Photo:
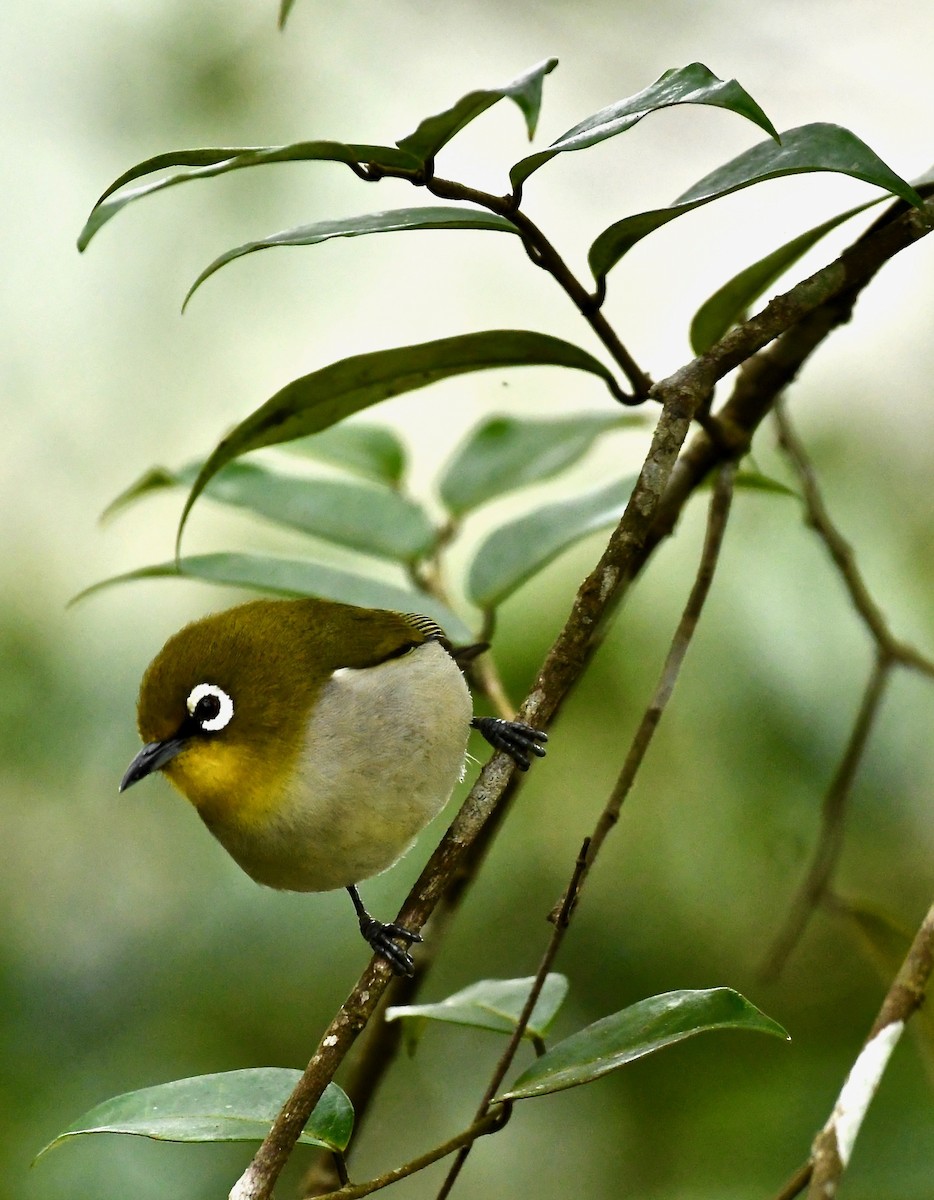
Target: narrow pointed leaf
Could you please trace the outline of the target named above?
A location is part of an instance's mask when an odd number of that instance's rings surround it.
[[[913,936],[889,913],[868,902],[859,899],[835,896],[827,901],[831,912],[843,918],[854,937],[865,959],[876,972],[886,989],[906,958]],[[911,1023],[929,1079],[934,1084],[934,1009],[927,1003],[921,1006]]]
[[[489,535],[479,548],[470,569],[468,581],[468,596],[481,609],[495,608],[523,583],[568,548],[588,534],[617,523],[623,513],[636,480],[633,476],[592,493],[550,505],[527,514],[502,526]]]
[[[510,169],[510,180],[514,188],[519,187],[531,174],[560,153],[583,149],[630,129],[650,113],[681,104],[711,105],[729,110],[751,121],[777,140],[778,135],[770,120],[755,101],[735,79],[725,81],[720,79],[701,63],[696,62],[684,67],[667,71],[651,85],[634,95],[614,103],[594,114],[567,131],[546,149],[524,158]]]
[[[590,1082],[630,1062],[699,1033],[724,1029],[743,1029],[788,1039],[786,1031],[737,992],[723,987],[714,989],[676,991],[649,998],[589,1026],[554,1046],[521,1074],[501,1099],[513,1100],[543,1095]]]
[[[705,354],[732,326],[744,320],[751,306],[792,266],[823,237],[841,224],[870,207],[881,203],[884,198],[880,197],[836,216],[793,239],[739,273],[720,288],[697,310],[690,326],[691,347],[695,355]]]
[[[310,437],[294,440],[286,448],[291,452],[337,466],[369,479],[394,487],[401,483],[405,472],[407,459],[404,445],[395,433],[386,427],[358,422],[343,422]]]
[[[426,593],[311,561],[293,560],[277,557],[231,553],[216,553],[193,556],[140,568],[93,584],[71,599],[73,604],[114,585],[157,578],[177,578],[238,587],[283,596],[315,596],[360,606],[384,608],[396,611],[422,613],[435,619],[455,643],[476,641],[474,634],[457,615]]]
[[[280,0],[280,4],[278,20],[278,26],[280,30],[284,29],[290,13],[296,0]]]
[[[255,166],[286,162],[327,161],[342,163],[358,171],[367,166],[397,170],[418,171],[419,163],[399,148],[321,140],[271,147],[212,148],[171,151],[143,161],[118,177],[105,191],[94,206],[78,239],[78,249],[83,251],[97,231],[129,203],[184,182],[212,177]],[[187,168],[177,173],[160,177],[124,191],[119,190],[136,180],[173,167]]]
[[[317,479],[283,474],[255,463],[230,463],[206,485],[205,494],[216,501],[249,511],[274,522],[355,550],[407,563],[425,554],[435,542],[436,531],[426,512],[415,502],[394,491],[346,481]],[[196,462],[176,471],[158,467],[146,473],[110,505],[105,515],[111,515],[152,491],[178,487],[190,487],[201,471],[202,463]]]
[[[822,172],[841,173],[873,184],[915,206],[923,202],[914,188],[894,172],[857,136],[837,125],[817,123],[796,128],[782,134],[780,146],[770,140],[758,144],[703,178],[668,207],[637,214],[617,222],[601,233],[591,246],[588,259],[599,286],[609,271],[642,238],[675,218],[721,197],[758,183],[792,174]]]
[[[503,217],[477,209],[451,206],[423,206],[368,214],[337,220],[328,220],[297,227],[233,248],[218,257],[202,271],[190,288],[183,303],[183,309],[204,281],[226,264],[254,252],[275,247],[312,245],[338,238],[411,230],[439,230],[475,229],[518,233],[516,226]]]
[[[387,1009],[385,1020],[432,1020],[479,1028],[506,1034],[514,1033],[534,981],[534,977],[517,979],[480,981],[436,1003],[396,1006]],[[527,1037],[545,1038],[568,990],[567,977],[551,972],[546,979],[525,1031]]]
[[[558,59],[552,58],[538,64],[511,82],[501,87],[474,91],[466,95],[450,108],[422,121],[414,132],[395,143],[400,149],[424,164],[433,158],[460,130],[502,99],[509,98],[519,107],[525,118],[529,139],[534,136],[541,105],[543,78],[557,66]]]
[[[734,479],[733,488],[764,492],[799,499],[799,494],[792,488],[775,479],[760,472],[751,470],[739,470]]]
[[[501,494],[549,478],[579,460],[602,434],[614,430],[643,424],[642,416],[585,414],[581,416],[554,420],[529,420],[503,416],[492,417],[473,430],[452,456],[440,480],[440,493],[445,506],[456,515],[461,515]]]
[[[74,1136],[97,1133],[119,1133],[177,1142],[213,1142],[262,1141],[301,1075],[301,1071],[279,1068],[255,1068],[184,1079],[120,1095],[98,1105],[58,1135],[40,1154]],[[302,1143],[342,1151],[349,1143],[353,1125],[353,1108],[345,1093],[336,1084],[329,1084],[299,1138]]]
[[[250,451],[324,430],[350,415],[387,399],[463,373],[504,367],[547,365],[581,369],[599,377],[617,398],[621,393],[609,369],[576,345],[540,333],[517,330],[494,330],[442,339],[426,343],[363,354],[339,361],[290,383],[246,419],[218,444],[195,481],[183,510],[178,533],[179,540],[190,509],[211,478],[230,461]]]

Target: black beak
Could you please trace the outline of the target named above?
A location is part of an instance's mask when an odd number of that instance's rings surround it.
[[[152,742],[144,745],[131,762],[122,779],[119,788],[120,793],[153,772],[160,769],[170,761],[186,746],[188,739],[176,736],[162,741]]]

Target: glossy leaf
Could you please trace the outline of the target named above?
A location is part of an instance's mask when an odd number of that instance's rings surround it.
[[[98,582],[85,589],[71,600],[73,604],[113,585],[158,578],[179,578],[232,586],[283,596],[315,596],[365,607],[376,607],[428,615],[438,622],[454,642],[476,641],[474,634],[455,613],[426,593],[310,561],[237,553],[216,553],[190,556],[182,559],[143,567]]]
[[[505,218],[478,209],[450,206],[423,206],[366,214],[356,217],[323,221],[290,229],[231,249],[218,257],[202,271],[190,288],[183,303],[183,311],[194,293],[204,281],[226,264],[251,253],[273,247],[313,245],[337,238],[364,236],[369,234],[415,230],[440,230],[474,229],[518,233],[517,227]]]
[[[650,113],[681,104],[710,105],[727,109],[750,120],[774,138],[779,139],[774,126],[760,107],[735,79],[722,81],[701,63],[696,62],[681,68],[668,70],[651,85],[634,95],[610,105],[594,114],[567,131],[546,149],[524,158],[511,169],[510,180],[514,188],[519,187],[531,174],[560,153],[584,149],[630,129]]]
[[[566,549],[590,533],[616,523],[623,513],[636,480],[633,476],[586,495],[546,506],[503,525],[487,537],[478,550],[469,572],[468,593],[471,600],[482,609],[495,608],[522,584]]]
[[[385,1020],[433,1020],[484,1029],[499,1033],[513,1034],[534,982],[534,977],[518,979],[480,981],[436,1003],[395,1006],[387,1009]],[[568,981],[562,974],[550,973],[546,979],[523,1036],[544,1039],[568,992]]]
[[[523,112],[530,141],[534,135],[540,110],[544,77],[557,66],[557,59],[551,58],[538,64],[511,82],[499,88],[476,90],[466,95],[450,108],[421,122],[415,131],[395,143],[399,148],[422,163],[427,163],[462,129],[493,105],[505,98],[511,99]]]
[[[184,1079],[131,1092],[104,1101],[71,1125],[42,1150],[40,1155],[70,1137],[96,1133],[119,1133],[177,1142],[213,1142],[262,1141],[300,1077],[301,1071],[281,1068],[256,1068]],[[353,1126],[353,1109],[346,1094],[334,1083],[328,1085],[299,1139],[302,1143],[343,1151],[349,1143]]]
[[[608,368],[581,348],[547,335],[523,330],[494,330],[452,337],[426,343],[363,354],[339,361],[289,383],[227,435],[208,457],[186,501],[179,526],[179,540],[190,509],[211,478],[227,463],[250,451],[323,430],[350,415],[387,399],[463,373],[515,366],[551,365],[583,370],[599,377],[616,396],[620,392]]]
[[[394,487],[399,485],[405,473],[407,459],[405,447],[396,434],[387,427],[359,422],[343,422],[310,437],[294,440],[285,447],[291,452],[340,467],[369,479]]]
[[[270,147],[211,148],[170,151],[140,162],[117,178],[96,202],[78,239],[78,249],[83,251],[97,231],[129,203],[176,185],[194,180],[208,178],[251,167],[286,162],[326,161],[342,163],[359,172],[366,166],[416,172],[419,168],[418,162],[399,148],[321,140]],[[120,190],[136,180],[173,167],[187,168],[177,173],[163,176],[125,191]]]
[[[690,327],[690,339],[693,352],[697,355],[704,354],[734,325],[744,320],[751,306],[788,270],[821,239],[841,224],[869,208],[882,202],[884,196],[837,215],[793,239],[739,273],[720,288],[697,310]]]
[[[521,1074],[501,1099],[513,1100],[543,1095],[590,1082],[630,1062],[699,1033],[723,1029],[742,1029],[788,1038],[785,1030],[733,989],[721,987],[707,990],[674,991],[646,999],[589,1026],[554,1046]]]
[[[553,476],[580,459],[601,435],[612,430],[644,424],[644,418],[636,415],[583,414],[576,417],[547,420],[536,420],[499,416],[488,419],[470,433],[448,462],[440,481],[440,493],[445,506],[456,515],[461,515],[499,495]]]
[[[314,479],[283,474],[254,463],[230,463],[206,485],[205,494],[215,501],[246,510],[277,523],[352,549],[402,562],[411,562],[426,553],[434,543],[437,533],[427,514],[416,502],[393,491],[341,480]],[[105,515],[110,516],[146,494],[167,488],[190,487],[201,471],[202,463],[193,463],[175,472],[161,467],[149,471],[123,493],[107,509]]]
[[[818,123],[795,128],[782,134],[780,146],[770,140],[756,145],[700,180],[668,207],[637,214],[617,222],[601,233],[590,247],[589,262],[599,286],[607,273],[641,239],[673,219],[721,197],[758,183],[792,174],[822,172],[840,173],[874,184],[914,205],[921,203],[920,196],[907,182],[897,175],[857,136],[837,125]]]

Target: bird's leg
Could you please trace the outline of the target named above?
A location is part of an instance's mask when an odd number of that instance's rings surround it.
[[[496,749],[504,752],[510,756],[520,770],[527,771],[530,765],[529,753],[543,758],[546,752],[541,743],[548,741],[546,733],[520,722],[491,717],[474,717],[470,724]]]
[[[407,950],[397,945],[395,939],[403,941],[407,946],[422,940],[419,934],[414,933],[395,923],[383,923],[372,917],[366,909],[356,887],[352,885],[346,887],[356,910],[361,934],[375,952],[388,962],[396,975],[414,975],[414,962]]]

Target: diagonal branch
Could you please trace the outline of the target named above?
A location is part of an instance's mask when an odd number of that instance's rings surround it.
[[[614,787],[589,839],[584,870],[580,877],[572,881],[575,893],[579,892],[606,838],[618,821],[622,805],[628,796],[675,686],[713,580],[732,501],[735,463],[728,463],[720,468],[710,504],[704,546],[696,577],[664,663],[655,691],[637,729]],[[556,907],[555,913],[566,910],[571,894],[569,890]]]

